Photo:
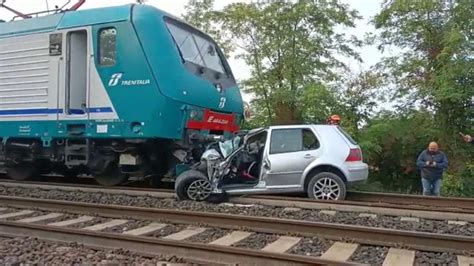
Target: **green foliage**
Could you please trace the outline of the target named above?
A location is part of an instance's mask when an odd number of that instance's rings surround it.
[[[440,126],[445,129],[444,133],[451,134],[471,123],[470,119],[474,115],[472,105],[472,95],[474,95],[474,82],[473,33],[474,24],[472,18],[474,14],[473,2],[469,0],[450,1],[444,0],[437,1],[427,0],[412,1],[398,0],[385,2],[381,11],[374,19],[374,24],[380,31],[376,42],[382,50],[390,46],[395,46],[402,50],[399,56],[386,58],[380,63],[380,67],[384,67],[390,75],[397,88],[395,96],[408,96],[412,104],[420,104],[433,110]]]
[[[266,116],[266,124],[300,123],[304,121],[305,100],[307,95],[321,93],[321,83],[337,80],[338,72],[346,66],[336,57],[336,53],[347,57],[360,58],[351,46],[360,45],[359,41],[336,32],[337,26],[353,27],[358,16],[356,10],[350,10],[347,5],[342,4],[338,1],[312,1],[308,0],[294,1],[279,1],[260,1],[249,3],[237,3],[226,6],[222,11],[216,12],[216,16],[221,23],[224,35],[234,40],[234,44],[238,52],[238,56],[244,59],[251,71],[251,77],[243,82],[243,88],[255,96],[253,104],[258,109],[258,113]]]
[[[400,54],[384,58],[370,70],[357,73],[351,72],[339,58],[346,57],[361,60],[356,50],[362,43],[356,38],[339,33],[340,27],[353,27],[359,16],[355,10],[337,0],[263,1],[229,4],[221,10],[213,10],[213,0],[190,1],[186,9],[185,19],[214,37],[228,54],[233,53],[244,60],[250,69],[250,77],[241,83],[241,88],[255,96],[251,103],[253,118],[243,126],[248,129],[272,124],[307,123],[322,123],[331,114],[339,114],[342,118],[342,126],[359,142],[370,169],[369,183],[356,187],[361,190],[409,193],[419,193],[421,184],[418,170],[415,163],[417,157],[430,141],[438,141],[449,160],[449,168],[443,181],[442,194],[452,196],[474,196],[474,177],[473,146],[462,141],[457,132],[461,131],[472,135],[474,82],[474,19],[474,9],[471,0],[419,0],[415,1],[399,0],[386,0],[372,22],[378,30],[368,38],[372,44],[377,44],[380,50],[394,49]],[[387,111],[380,107],[381,102],[395,105],[394,110]]]
[[[185,21],[191,24],[198,29],[211,36],[219,45],[222,50],[227,56],[231,53],[233,49],[232,44],[232,40],[223,36],[223,31],[219,30],[221,26],[216,17],[216,14],[214,10],[214,0],[189,0],[185,8],[185,12],[182,17]]]
[[[474,162],[468,162],[464,171],[462,171],[460,175],[455,175],[451,174],[447,174],[443,180],[442,187],[442,196],[463,197],[474,197]]]
[[[381,50],[394,46],[400,49],[401,55],[385,58],[377,65],[378,69],[383,69],[394,88],[392,95],[400,104],[399,109],[403,114],[406,110],[423,108],[424,111],[419,112],[420,118],[413,117],[400,124],[404,120],[388,122],[386,128],[391,129],[389,139],[396,138],[401,147],[383,147],[383,140],[369,138],[368,142],[382,145],[382,153],[392,153],[392,160],[408,160],[410,152],[414,157],[415,149],[419,149],[430,140],[438,141],[450,160],[449,172],[443,182],[443,193],[447,195],[474,195],[468,184],[473,178],[472,172],[466,171],[472,163],[472,147],[461,142],[457,132],[472,129],[473,114],[472,98],[474,94],[474,77],[473,20],[474,10],[471,0],[447,1],[420,0],[416,1],[394,0],[384,2],[381,12],[374,17],[374,24],[379,31],[375,39]],[[384,174],[399,175],[396,170],[381,164]],[[399,186],[403,184],[392,180],[390,186]],[[368,158],[377,159],[372,154]],[[397,120],[404,118],[397,115]]]

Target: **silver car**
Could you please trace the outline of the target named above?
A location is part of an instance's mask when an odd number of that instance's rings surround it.
[[[203,154],[200,162],[178,176],[175,183],[175,190],[178,198],[200,201],[208,199],[211,195],[234,194],[284,193],[305,192],[309,198],[324,200],[341,200],[345,198],[347,187],[351,183],[367,181],[368,173],[368,165],[363,162],[361,150],[357,144],[341,127],[333,125],[292,125],[290,126],[275,126],[253,130],[244,134],[237,135],[231,140],[211,144]]]

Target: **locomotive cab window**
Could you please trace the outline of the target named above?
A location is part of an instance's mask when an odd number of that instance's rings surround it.
[[[99,64],[102,66],[112,66],[116,64],[116,38],[117,32],[115,28],[106,28],[100,30],[99,35]]]
[[[217,72],[225,74],[226,70],[224,66],[222,56],[217,50],[216,44],[206,36],[191,28],[173,21],[167,20],[166,22],[168,29],[172,36],[179,50],[184,61],[190,62],[199,66],[211,69]]]

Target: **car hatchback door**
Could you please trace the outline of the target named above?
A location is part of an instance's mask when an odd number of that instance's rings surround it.
[[[271,129],[271,136],[269,142],[269,148],[267,151],[267,155],[264,161],[264,178],[267,187],[284,188],[295,188],[300,186],[302,174],[308,165],[320,156],[319,142],[313,130],[309,127],[301,127],[303,128]]]

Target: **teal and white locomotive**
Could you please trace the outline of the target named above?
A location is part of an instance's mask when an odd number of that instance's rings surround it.
[[[240,92],[230,68],[221,50],[209,36],[153,6],[131,5],[74,11],[59,12],[54,14],[0,23],[0,162],[11,179],[26,180],[43,173],[55,172],[66,175],[90,174],[102,185],[117,185],[127,180],[129,176],[153,177],[157,180],[176,166],[198,156],[200,142],[208,136],[228,136],[238,130],[243,117],[243,104]]]

